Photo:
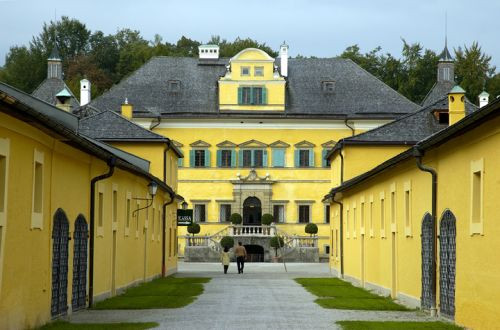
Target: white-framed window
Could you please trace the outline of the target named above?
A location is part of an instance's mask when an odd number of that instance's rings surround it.
[[[97,199],[96,203],[97,219],[97,229],[96,231],[97,237],[103,237],[104,235],[104,228],[103,230],[104,222],[104,184],[102,183],[98,183],[97,188]]]
[[[369,233],[370,237],[374,237],[374,233],[373,210],[374,205],[373,195],[370,195],[369,202]]]
[[[43,229],[43,212],[44,200],[43,196],[44,178],[44,153],[36,149],[34,150],[33,173],[33,184],[32,203],[32,207],[31,228]]]
[[[139,220],[140,212],[135,212],[135,238],[138,239],[139,237]],[[140,209],[140,203],[138,199],[136,202],[136,210]]]
[[[129,191],[127,191],[126,196],[126,211],[125,228],[124,232],[125,236],[129,236],[130,230],[131,215],[132,213],[131,206],[132,208],[131,201],[131,192]]]
[[[161,239],[162,221],[162,216],[161,209],[162,208],[158,207],[158,211],[157,224],[156,229],[157,227],[157,240],[159,243]]]
[[[250,76],[250,67],[246,66],[242,66],[241,69],[241,76]]]
[[[471,180],[470,208],[470,235],[478,234],[482,235],[484,234],[483,227],[484,229],[483,216],[483,206],[484,178],[484,159],[482,158],[478,160],[471,161],[471,172],[470,176]]]
[[[260,77],[264,76],[264,67],[262,66],[255,66],[254,69],[254,76],[256,76]]]
[[[363,195],[360,199],[359,214],[360,212],[360,235],[364,235],[365,233],[365,199]]]
[[[386,236],[385,219],[386,215],[385,204],[385,192],[381,192],[380,195],[380,232],[381,238],[385,238]]]
[[[396,209],[397,205],[396,204],[396,187],[395,183],[392,183],[390,187],[390,218],[391,228],[391,232],[396,232],[396,215],[397,217]]]
[[[285,221],[285,205],[283,204],[273,204],[273,212],[274,222],[277,223],[284,223]]]
[[[310,223],[311,221],[311,206],[313,205],[307,204],[299,204],[298,207],[298,222],[301,223]]]
[[[356,230],[357,228],[357,207],[356,203],[354,203],[352,209],[352,215],[353,221],[352,226],[353,238],[357,238]]]
[[[195,202],[194,207],[194,222],[199,223],[206,222],[206,204],[196,204]]]
[[[231,211],[231,204],[220,204],[219,209],[220,207],[219,214],[219,221],[222,222],[228,222],[230,221]]]
[[[324,221],[327,225],[328,223],[329,225],[331,216],[330,213],[330,204],[325,204],[324,207]]]
[[[152,210],[151,227],[151,240],[154,241],[155,237],[155,207],[153,204]]]
[[[118,186],[117,184],[113,184],[112,187],[112,218],[113,230],[114,230],[118,229],[116,228],[118,221]]]
[[[324,244],[324,254],[329,255],[330,255],[330,245],[326,244]]]
[[[9,165],[10,147],[10,143],[9,139],[4,138],[0,138],[0,295],[1,293],[2,281],[3,267],[3,263],[4,247],[6,232],[7,211],[8,191]]]
[[[411,211],[412,205],[411,186],[411,182],[409,181],[404,183],[404,214],[405,232],[405,236],[407,237],[411,237],[412,235],[412,222]]]
[[[345,227],[346,239],[350,238],[350,211],[348,206],[346,207],[345,222],[346,226]]]

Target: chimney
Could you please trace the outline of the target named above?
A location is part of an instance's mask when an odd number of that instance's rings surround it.
[[[449,125],[452,125],[459,121],[465,117],[465,92],[459,85],[454,86],[448,94],[449,119]]]
[[[207,44],[209,45],[201,45],[198,47],[199,53],[199,59],[204,60],[217,60],[219,57],[219,46],[217,45],[211,45]]]
[[[479,100],[479,107],[481,108],[488,104],[489,102],[489,94],[485,91],[484,91],[478,96]]]
[[[80,106],[83,106],[91,102],[91,85],[90,81],[86,79],[82,79],[80,82]]]
[[[128,101],[127,97],[121,107],[121,114],[128,119],[132,119],[133,115],[133,105],[128,103]]]
[[[280,60],[280,68],[281,74],[283,77],[287,77],[288,75],[288,46],[284,41],[283,43],[280,47],[280,54],[279,52]]]

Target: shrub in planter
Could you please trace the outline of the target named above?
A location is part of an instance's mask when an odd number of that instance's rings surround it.
[[[270,225],[274,220],[274,218],[272,214],[267,213],[262,215],[262,219],[261,221],[262,225]]]
[[[277,250],[280,248],[284,247],[284,241],[283,237],[279,236],[275,236],[271,238],[270,242],[270,246],[275,249],[275,255],[277,258]]]
[[[317,234],[318,230],[318,228],[316,224],[312,223],[308,223],[305,227],[305,233],[312,235]]]
[[[221,240],[220,243],[223,248],[227,248],[226,247],[229,249],[234,247],[234,239],[232,237],[228,236],[224,236]]]
[[[241,215],[237,213],[233,213],[230,217],[230,220],[233,225],[240,225],[242,223],[242,219]]]
[[[198,223],[194,223],[190,225],[187,228],[188,233],[192,234],[194,237],[194,235],[199,233],[201,229],[200,225]]]

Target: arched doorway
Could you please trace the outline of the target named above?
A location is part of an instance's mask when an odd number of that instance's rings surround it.
[[[455,308],[455,283],[456,261],[456,218],[450,210],[446,210],[441,216],[440,225],[440,294],[440,311],[442,315],[450,318],[454,318]]]
[[[65,212],[59,208],[55,213],[53,219],[53,226],[52,237],[53,241],[52,272],[52,285],[51,308],[51,313],[52,317],[66,314],[67,310],[67,292],[68,258],[69,223]]]
[[[244,201],[243,208],[243,225],[260,225],[261,223],[262,210],[261,209],[261,203],[259,199],[255,197],[249,197]]]
[[[263,262],[264,260],[264,249],[262,246],[258,245],[245,245],[245,248],[247,252],[247,262]]]
[[[74,240],[73,274],[72,297],[72,307],[73,311],[86,307],[86,290],[88,245],[88,228],[87,223],[83,215],[79,215],[75,221]]]
[[[434,258],[433,247],[433,224],[432,217],[428,212],[423,217],[421,229],[421,279],[422,283],[421,304],[422,309],[430,309],[433,301],[433,267],[435,266],[433,263]]]

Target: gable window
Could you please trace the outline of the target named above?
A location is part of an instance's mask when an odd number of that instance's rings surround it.
[[[265,87],[238,87],[238,104],[243,105],[263,105],[267,104],[267,91]]]
[[[310,221],[310,205],[299,205],[299,223],[309,223]]]
[[[295,152],[295,167],[314,167],[314,153],[312,148],[308,148],[306,149],[302,148],[300,149],[296,149]]]
[[[250,76],[250,67],[244,66],[242,66],[241,69],[241,76]]]
[[[283,223],[285,220],[285,206],[283,205],[273,205],[273,212],[274,222],[277,223]]]
[[[221,204],[220,207],[220,212],[219,221],[222,222],[228,222],[230,221],[231,211],[231,204]]]
[[[243,149],[245,150],[240,150],[240,157],[241,165],[239,166],[246,167],[266,167],[267,165],[267,150],[259,149]]]
[[[264,76],[264,67],[260,66],[256,66],[254,69],[254,76]]]
[[[302,167],[309,167],[309,150],[299,150],[299,166]]]
[[[168,91],[172,93],[176,93],[180,91],[181,87],[180,81],[178,80],[169,80],[168,83]]]
[[[206,205],[204,204],[195,204],[194,207],[194,221],[198,223],[207,221],[206,220]]]
[[[230,149],[223,149],[217,151],[217,166],[220,167],[224,168],[235,167],[236,163],[236,158],[235,151]]]
[[[190,163],[191,167],[210,167],[210,151],[206,149],[194,149],[190,151]]]
[[[322,84],[322,91],[325,93],[333,93],[335,89],[335,81],[323,81]]]
[[[322,152],[322,167],[330,167],[331,165],[330,159],[327,159],[326,156],[328,153],[330,149],[323,149]]]

